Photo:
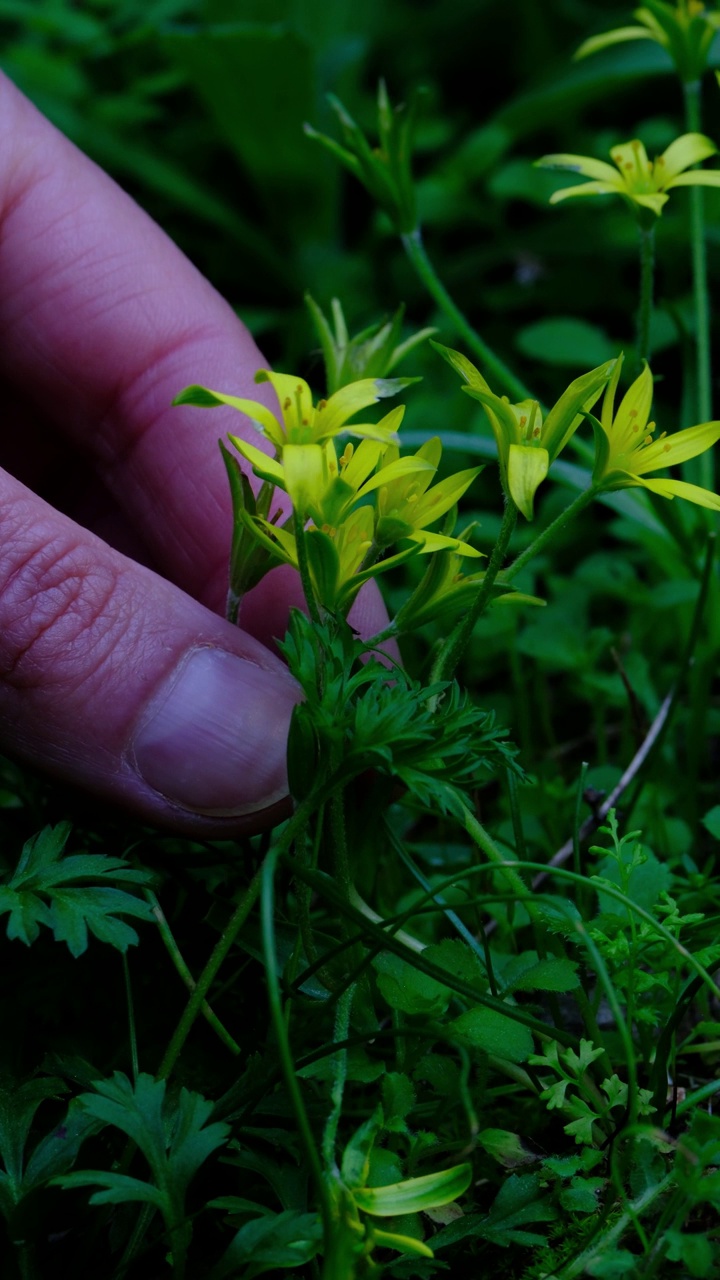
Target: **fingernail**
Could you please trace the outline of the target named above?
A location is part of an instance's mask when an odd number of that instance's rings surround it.
[[[237,816],[258,811],[287,795],[286,750],[290,716],[301,693],[288,676],[275,674],[223,650],[203,646],[190,651],[151,702],[140,723],[133,744],[136,767],[147,784],[170,800],[186,809],[214,816]]]

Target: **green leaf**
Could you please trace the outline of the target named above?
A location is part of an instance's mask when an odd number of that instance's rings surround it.
[[[391,1072],[384,1077],[381,1088],[384,1116],[384,1127],[388,1132],[407,1133],[406,1117],[415,1104],[415,1090],[409,1078],[402,1073]]]
[[[377,973],[378,988],[389,1006],[402,1012],[430,1017],[440,1016],[448,1006],[452,994],[449,988],[442,985],[393,953],[383,952],[372,961]]]
[[[492,1128],[488,1128],[481,1131],[478,1135],[478,1142],[492,1157],[507,1168],[511,1168],[534,1163],[538,1158],[524,1147],[520,1136],[510,1131]]]
[[[527,1224],[544,1221],[554,1221],[558,1215],[548,1196],[543,1193],[542,1181],[537,1174],[518,1175],[512,1174],[505,1181],[491,1207],[490,1212],[483,1225],[481,1235],[502,1245],[513,1243],[529,1245],[545,1243],[545,1237],[525,1230]]]
[[[220,1280],[229,1275],[237,1275],[242,1267],[242,1275],[255,1276],[271,1270],[282,1269],[284,1274],[308,1263],[316,1256],[322,1242],[322,1227],[317,1215],[292,1210],[276,1214],[269,1214],[252,1220],[242,1226],[219,1262],[209,1274],[209,1280]]]
[[[90,1170],[60,1177],[57,1182],[65,1188],[98,1185],[103,1189],[92,1196],[91,1204],[139,1201],[154,1205],[161,1211],[168,1231],[175,1232],[182,1227],[188,1240],[192,1225],[185,1219],[184,1200],[191,1179],[212,1151],[223,1145],[229,1132],[229,1126],[223,1123],[207,1124],[213,1105],[198,1094],[183,1088],[176,1099],[167,1099],[165,1080],[157,1081],[143,1072],[133,1084],[122,1072],[115,1072],[112,1079],[93,1082],[95,1092],[81,1094],[78,1102],[89,1116],[121,1130],[139,1147],[149,1165],[150,1180],[146,1181],[112,1172]]]
[[[702,823],[711,835],[716,839],[720,839],[720,805],[717,805],[708,811],[702,819]]]
[[[581,319],[557,316],[538,321],[520,330],[516,337],[516,345],[523,355],[556,367],[578,368],[582,369],[602,364],[618,356],[618,346],[599,327]]]
[[[576,989],[580,984],[577,972],[577,962],[564,958],[546,957],[528,968],[513,982],[512,989],[534,991],[534,990],[564,992]]]
[[[534,1048],[532,1035],[527,1027],[491,1008],[477,1007],[464,1013],[449,1024],[449,1029],[472,1048],[481,1049],[492,1055],[518,1064],[527,1060]]]
[[[54,828],[48,827],[26,842],[15,871],[0,888],[0,914],[8,914],[7,936],[30,945],[37,938],[42,924],[52,930],[56,941],[65,942],[72,954],[77,957],[87,949],[89,931],[100,940],[123,952],[139,940],[136,931],[118,917],[130,915],[143,920],[153,919],[151,907],[143,900],[114,885],[116,881],[142,886],[152,879],[150,873],[134,869],[121,859],[99,855],[63,855],[71,827],[64,823]]]

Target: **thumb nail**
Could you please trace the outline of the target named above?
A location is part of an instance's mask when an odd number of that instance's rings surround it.
[[[190,651],[152,699],[140,723],[133,745],[136,766],[146,784],[185,809],[214,816],[238,816],[262,810],[287,794],[286,753],[288,729],[293,707],[300,697],[300,689],[282,672],[275,674],[224,650],[203,646]]]

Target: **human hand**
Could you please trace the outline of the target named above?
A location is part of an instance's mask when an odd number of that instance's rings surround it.
[[[226,422],[189,408],[171,408],[172,397],[191,380],[256,398],[273,394],[251,381],[264,360],[235,314],[157,226],[116,185],[46,121],[7,79],[0,77],[0,383],[5,422],[0,443],[0,507],[0,748],[123,804],[138,815],[183,831],[213,835],[257,829],[280,816],[286,791],[285,746],[297,687],[268,645],[285,631],[288,609],[301,601],[295,576],[279,568],[245,599],[239,631],[223,619],[231,516],[226,477],[216,441]],[[378,595],[365,591],[352,618],[361,631],[379,630],[385,618]],[[227,410],[229,426],[237,433],[237,415]]]

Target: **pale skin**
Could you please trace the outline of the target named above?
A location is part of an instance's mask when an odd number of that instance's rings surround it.
[[[2,403],[0,494],[0,749],[120,804],[138,817],[207,837],[256,830],[287,812],[283,746],[296,689],[271,644],[284,633],[289,607],[300,603],[295,576],[280,569],[245,600],[239,629],[224,621],[230,518],[227,482],[216,439],[243,426],[234,411],[171,407],[172,399],[185,384],[196,382],[272,403],[270,388],[254,386],[253,375],[266,362],[234,312],[160,229],[102,172],[46,121],[6,78],[0,76],[0,391]],[[225,693],[241,670],[248,697],[222,706],[224,751],[239,758],[217,787],[203,773],[211,752],[183,722],[188,748],[177,761],[178,741],[157,743],[144,728],[170,689],[208,694],[204,667],[220,656],[220,686]],[[352,620],[365,634],[381,629],[386,615],[375,590],[362,594]]]

